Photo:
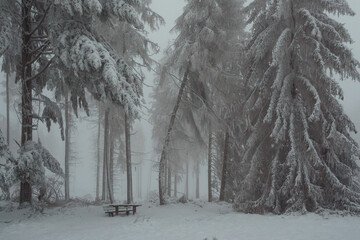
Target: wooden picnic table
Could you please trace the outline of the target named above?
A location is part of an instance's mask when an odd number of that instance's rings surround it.
[[[136,208],[140,206],[141,206],[143,205],[135,204],[111,204],[110,206],[114,207],[115,209],[115,213],[117,216],[120,211],[119,212],[119,208],[124,208],[126,209],[122,211],[125,211],[127,214],[128,215],[130,210],[131,211],[133,212],[133,216],[136,212]],[[132,210],[131,210],[128,208],[132,208]]]

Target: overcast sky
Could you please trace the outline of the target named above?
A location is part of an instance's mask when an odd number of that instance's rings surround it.
[[[82,120],[78,125],[78,130],[73,134],[75,135],[73,147],[77,149],[77,158],[76,163],[72,167],[71,192],[80,197],[90,192],[94,197],[95,189],[95,163],[94,140],[96,133],[94,126],[89,124]],[[152,9],[161,15],[166,20],[166,25],[162,26],[160,30],[149,35],[150,39],[158,43],[163,51],[175,36],[168,33],[174,25],[174,21],[182,12],[185,2],[182,0],[153,0]],[[145,146],[143,153],[144,164],[142,171],[142,179],[143,185],[142,189],[143,195],[149,190],[157,190],[156,174],[152,170],[153,163],[158,160],[153,151],[151,141],[151,125],[146,121],[149,116],[145,113],[141,122],[137,124],[142,126],[144,132]],[[343,103],[346,112],[354,122],[358,130],[360,130],[360,83],[348,80],[340,83],[344,91],[345,99]],[[360,19],[360,4],[359,0],[348,0],[349,4],[357,14],[355,17],[341,17],[337,20],[345,24],[354,40],[354,44],[350,46],[356,58],[360,60],[360,33],[359,29]],[[43,143],[54,155],[63,164],[64,154],[64,144],[61,140],[57,126],[54,126],[50,135],[43,126],[38,132]],[[3,97],[0,100],[0,116],[0,126],[5,133],[5,118],[6,112]],[[152,91],[151,87],[145,87],[144,91],[148,107],[151,102],[149,95]],[[201,189],[205,189],[201,193],[202,196],[206,195],[206,175],[202,173]],[[153,86],[153,74],[148,72],[146,81],[147,85]],[[13,111],[12,113],[11,124],[19,126],[18,120]],[[360,133],[353,136],[360,144]],[[160,60],[162,56],[162,52],[156,56],[156,60]],[[134,132],[140,132],[139,127],[135,127]],[[5,79],[3,74],[0,74],[1,81]],[[124,184],[125,178],[119,180]],[[134,186],[134,193],[136,193],[136,186]],[[179,186],[180,192],[183,186]],[[123,184],[122,186],[123,190],[125,189]],[[193,192],[191,188],[189,192]],[[17,128],[18,134],[20,134]]]

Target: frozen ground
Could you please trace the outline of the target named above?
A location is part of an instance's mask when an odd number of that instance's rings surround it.
[[[360,233],[360,217],[344,217],[331,215],[325,217],[313,214],[302,216],[266,216],[242,214],[232,212],[231,206],[226,204],[208,203],[198,201],[186,204],[174,204],[162,207],[151,205],[145,205],[139,208],[138,213],[134,216],[119,216],[111,217],[105,216],[101,207],[95,206],[66,208],[56,208],[47,210],[42,214],[31,215],[25,210],[17,210],[13,212],[0,211],[0,239],[5,240],[48,240],[86,240],[111,240],[115,239],[128,240],[132,239],[143,240],[160,240],[165,239],[178,240],[182,239],[191,240],[217,239],[222,240],[309,240],[348,240],[359,239]]]

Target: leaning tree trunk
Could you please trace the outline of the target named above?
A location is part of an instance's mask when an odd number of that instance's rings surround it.
[[[208,152],[208,201],[211,202],[212,202],[212,134],[210,130],[209,135]]]
[[[101,161],[100,150],[100,146],[101,128],[101,118],[100,111],[100,107],[99,105],[98,121],[98,125],[97,142],[97,164],[96,181],[96,201],[99,201],[100,195],[100,165]]]
[[[223,162],[222,170],[221,183],[220,194],[219,199],[220,201],[224,201],[225,199],[225,190],[227,174],[227,168],[228,154],[229,136],[229,132],[230,131],[226,130],[224,147]]]
[[[199,198],[200,197],[199,184],[200,167],[199,165],[200,165],[199,161],[198,160],[196,163],[196,168],[195,172],[196,176],[196,198]]]
[[[9,147],[10,143],[10,109],[9,94],[9,73],[6,73],[6,107],[7,123],[7,144]]]
[[[127,201],[128,203],[132,203],[133,202],[133,198],[132,179],[132,172],[131,153],[131,148],[130,129],[130,124],[127,113],[125,111],[125,132],[126,152],[126,157],[127,177]]]
[[[159,164],[159,197],[160,205],[164,205],[165,204],[164,193],[164,187],[165,189],[164,181],[165,181],[164,177],[164,173],[166,169],[164,167],[166,159],[166,154],[170,140],[170,136],[174,125],[177,112],[179,108],[180,104],[185,88],[186,84],[188,80],[188,76],[190,68],[190,66],[188,66],[184,75],[179,91],[176,104],[175,105],[173,110],[165,139],[163,147]]]
[[[70,113],[69,109],[70,109],[69,105],[68,92],[69,91],[65,90],[65,199],[67,202],[70,198],[69,184],[70,176],[69,172],[70,156]]]
[[[32,133],[33,127],[32,110],[32,67],[30,63],[31,61],[30,47],[31,39],[31,16],[32,0],[23,0],[21,5],[22,11],[22,41],[21,66],[20,64],[21,70],[22,98],[21,113],[22,121],[21,144],[23,147],[27,141],[32,141]],[[31,186],[29,182],[24,181],[20,183],[20,204],[25,203],[32,203],[32,190]]]

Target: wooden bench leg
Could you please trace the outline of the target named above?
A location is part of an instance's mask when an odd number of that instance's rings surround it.
[[[126,214],[128,217],[129,215],[129,211],[127,209]]]
[[[135,215],[136,211],[136,206],[133,206],[133,215]]]

